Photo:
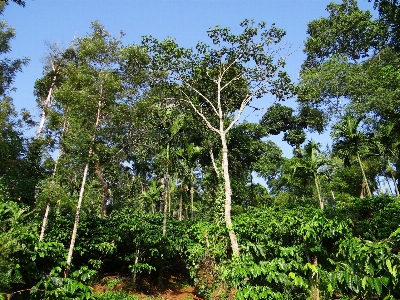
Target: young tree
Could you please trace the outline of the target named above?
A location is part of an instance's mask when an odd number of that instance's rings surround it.
[[[276,58],[281,49],[276,47],[286,32],[272,25],[268,30],[264,22],[255,25],[254,21],[246,20],[239,24],[243,29],[243,33],[235,34],[228,28],[216,27],[207,31],[213,45],[202,43],[196,44],[196,50],[180,48],[173,40],[169,39],[160,42],[153,38],[145,38],[143,42],[148,48],[153,58],[154,69],[165,74],[166,81],[178,92],[171,95],[173,101],[188,105],[201,118],[208,129],[218,134],[220,140],[222,159],[222,168],[221,172],[223,176],[225,193],[224,216],[231,243],[232,252],[234,256],[239,256],[239,247],[231,218],[231,207],[232,191],[229,170],[227,134],[239,120],[244,110],[254,98],[260,98],[267,94],[273,94],[280,100],[290,95],[289,79],[286,73],[280,70],[285,65],[283,57]]]

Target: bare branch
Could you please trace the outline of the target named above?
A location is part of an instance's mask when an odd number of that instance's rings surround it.
[[[198,110],[196,106],[195,106],[191,100],[189,100],[190,98],[185,92],[181,90],[181,92],[185,95],[187,99],[181,99],[184,101],[190,104],[194,110],[205,122],[208,128],[209,128],[213,131],[219,134],[220,134],[220,131],[213,126],[201,111]]]
[[[243,76],[243,73],[240,74],[232,79],[227,83],[223,86],[221,87],[220,91],[221,91],[228,86],[234,81],[238,80],[239,79]]]
[[[268,80],[267,80],[257,88],[254,92],[249,95],[243,100],[239,109],[236,117],[229,125],[225,130],[225,133],[227,133],[237,122],[240,118],[242,113],[243,113],[244,109],[247,105],[257,93],[267,85],[271,82]]]
[[[220,76],[221,77],[223,77],[227,70],[229,70],[233,64],[237,62],[243,55],[243,52],[239,54],[237,58],[234,58],[236,59],[232,61],[226,69],[224,69],[224,70]],[[221,89],[222,90],[226,85]]]
[[[179,76],[178,77],[179,81],[180,80],[187,86],[194,91],[203,98],[206,102],[210,104],[216,115],[218,116],[218,113],[215,107],[211,101],[199,91],[190,84],[183,79]],[[184,95],[189,98],[186,94]]]

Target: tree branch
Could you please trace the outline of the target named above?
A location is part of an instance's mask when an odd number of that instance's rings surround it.
[[[196,106],[195,106],[191,100],[189,100],[190,98],[185,92],[181,90],[181,92],[185,95],[187,99],[181,99],[184,101],[190,104],[194,110],[205,122],[208,128],[209,128],[213,131],[219,134],[220,134],[220,131],[213,126],[201,111],[198,110]]]
[[[210,100],[199,91],[190,84],[184,80],[180,77],[178,75],[178,79],[180,80],[187,86],[194,91],[204,99],[208,103],[209,103],[216,114],[218,117],[218,113],[215,107]],[[188,97],[186,94],[185,95]]]

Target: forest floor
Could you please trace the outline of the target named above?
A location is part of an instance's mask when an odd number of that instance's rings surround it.
[[[132,279],[128,277],[112,276],[105,276],[100,282],[93,285],[94,293],[103,293],[107,291],[119,291],[127,293],[137,297],[141,300],[149,300],[153,299],[162,300],[200,300],[204,299],[195,294],[195,289],[186,279],[173,276],[169,276],[164,282],[164,286],[160,288],[149,280],[142,280],[139,286],[135,287],[132,284]]]

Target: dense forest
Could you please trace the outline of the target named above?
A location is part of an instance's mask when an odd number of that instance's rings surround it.
[[[161,289],[172,278],[184,278],[200,299],[400,299],[400,203],[399,199],[400,157],[400,2],[396,0],[375,0],[370,3],[377,16],[359,9],[355,0],[327,5],[327,16],[310,22],[303,48],[306,55],[297,81],[290,78],[285,70],[286,48],[281,42],[286,31],[268,23],[245,20],[234,30],[218,26],[208,30],[209,40],[183,49],[171,38],[160,40],[148,35],[140,43],[126,45],[98,22],[92,22],[89,35],[73,39],[65,49],[50,45],[41,77],[35,82],[34,93],[42,115],[38,121],[28,111],[16,112],[11,96],[14,80],[28,63],[28,59],[12,59],[10,42],[15,36],[14,30],[3,21],[0,25],[0,299],[140,299],[130,292],[145,291],[149,285]],[[243,115],[258,109],[253,101],[267,96],[275,99],[257,123],[243,122]],[[309,132],[331,132],[332,144],[328,148],[306,137]],[[293,157],[283,157],[280,147],[268,138],[280,134],[293,149]],[[0,14],[6,19],[8,0],[1,0]],[[12,4],[24,9],[25,1],[11,0]],[[92,288],[100,282],[107,288],[99,292]],[[114,289],[124,279],[125,289]],[[295,100],[295,106],[286,104],[288,99]]]

